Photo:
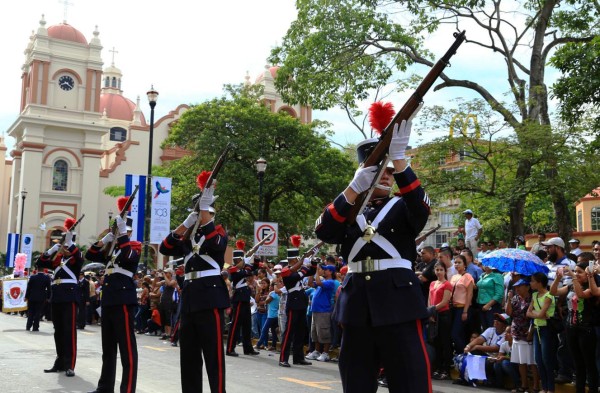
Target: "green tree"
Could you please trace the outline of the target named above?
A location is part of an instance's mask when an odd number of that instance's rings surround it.
[[[559,179],[558,160],[547,148],[557,136],[552,127],[546,73],[548,61],[555,49],[572,42],[588,42],[598,35],[598,25],[588,16],[591,11],[597,12],[598,3],[585,0],[526,0],[518,1],[448,0],[442,1],[420,0],[339,0],[297,0],[298,18],[290,27],[281,44],[271,52],[270,62],[282,65],[275,82],[287,102],[310,103],[314,108],[325,109],[336,105],[356,109],[358,101],[367,99],[371,90],[394,82],[400,90],[411,84],[400,80],[398,74],[413,64],[431,67],[433,56],[424,46],[426,35],[446,24],[453,24],[458,31],[468,27],[467,42],[459,49],[462,54],[470,48],[489,50],[489,61],[506,63],[506,71],[502,78],[506,82],[507,104],[493,93],[487,79],[454,79],[449,72],[441,75],[441,81],[434,89],[457,88],[466,89],[480,96],[506,123],[514,132],[514,137],[524,153],[516,158],[514,169],[515,186],[512,190],[513,197],[508,207],[511,236],[524,233],[524,210],[529,188],[520,186],[529,183],[536,164],[542,167],[547,186],[546,192],[550,194],[560,235],[566,238],[571,234],[567,200],[564,193],[564,179]]]
[[[255,163],[259,156],[267,160],[267,167],[263,183],[263,221],[279,222],[280,242],[285,243],[291,234],[311,234],[314,226],[314,221],[323,207],[337,195],[347,184],[353,172],[354,162],[344,153],[331,147],[326,139],[327,131],[322,129],[324,124],[316,122],[307,125],[284,113],[273,113],[259,99],[262,93],[257,87],[225,86],[226,95],[192,107],[182,115],[164,144],[181,146],[193,154],[156,169],[156,175],[173,177],[172,201],[174,206],[172,214],[172,224],[177,225],[188,215],[186,208],[191,208],[191,197],[199,192],[195,179],[202,170],[210,170],[225,145],[231,141],[235,145],[218,177],[216,193],[219,197],[216,202],[219,221],[235,236],[252,239],[253,222],[258,220],[259,188]]]

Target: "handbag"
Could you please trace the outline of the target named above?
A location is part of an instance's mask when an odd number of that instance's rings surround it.
[[[549,318],[545,321],[547,321],[547,325],[551,332],[555,334],[558,334],[564,331],[565,328],[563,322],[557,315],[556,310],[555,310],[554,314]],[[536,302],[540,308],[541,309],[540,303],[539,302],[539,298],[536,297]],[[553,296],[553,298],[552,297],[554,303],[555,301]]]

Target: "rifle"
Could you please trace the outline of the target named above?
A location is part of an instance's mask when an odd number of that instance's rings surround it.
[[[114,236],[114,240],[109,244],[104,246],[103,251],[105,258],[109,258],[112,256],[116,243],[118,228],[115,220],[111,226],[111,230]],[[136,185],[132,193],[128,198],[123,208],[119,213],[119,216],[124,219],[131,206],[139,189],[139,185]]]
[[[312,258],[319,250],[323,245],[326,242],[322,241],[321,241],[318,243],[310,249],[308,250],[299,258],[297,263],[291,267],[290,268],[291,270],[296,271],[300,268],[303,264],[304,259],[308,258]]]
[[[423,241],[429,236],[434,233],[440,228],[441,228],[441,224],[438,224],[437,227],[433,228],[417,238],[415,241],[417,245]]]
[[[259,248],[259,247],[270,239],[275,233],[276,232],[271,232],[270,234],[265,237],[261,240],[255,245],[245,254],[244,258],[251,258]]]
[[[228,152],[232,149],[233,145],[230,141],[226,146],[217,160],[213,167],[210,175],[206,183],[204,188],[198,196],[194,209],[195,212],[200,212],[200,200],[203,194],[203,190],[209,188],[215,180],[222,167],[225,162]],[[191,234],[196,232],[201,221],[199,217],[194,226],[190,228],[187,228],[182,237],[183,240],[190,238]]]
[[[358,214],[363,211],[375,187],[378,183],[386,167],[388,150],[392,137],[394,125],[396,124],[400,125],[402,121],[408,121],[419,106],[427,92],[447,66],[449,66],[449,61],[466,38],[465,31],[459,33],[454,33],[455,41],[445,54],[432,68],[417,88],[382,133],[379,140],[363,163],[363,167],[376,166],[383,162],[379,167],[370,189],[358,195],[346,221],[349,224],[353,224]]]

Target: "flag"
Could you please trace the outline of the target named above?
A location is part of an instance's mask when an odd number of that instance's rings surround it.
[[[140,175],[126,174],[125,184],[126,190],[126,196],[131,195],[136,185],[140,185],[136,196],[131,206],[132,231],[131,239],[143,242],[144,238],[145,197],[146,193],[146,176]]]
[[[19,234],[12,233],[8,233],[7,238],[7,247],[5,263],[5,267],[14,267],[14,260],[16,255],[18,251],[19,238]]]

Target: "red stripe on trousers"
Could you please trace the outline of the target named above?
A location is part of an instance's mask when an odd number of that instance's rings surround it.
[[[223,355],[222,351],[223,347],[221,328],[221,323],[219,311],[215,308],[213,311],[215,316],[216,323],[217,345],[218,369],[219,377],[219,386],[218,393],[222,393],[224,391],[223,386],[223,369],[222,365],[223,359]]]
[[[432,393],[432,383],[431,378],[430,365],[427,352],[425,343],[424,342],[422,326],[421,320],[416,320],[417,326],[417,330],[419,338],[426,364],[427,372],[428,393]]]
[[[126,305],[123,305],[125,330],[126,335],[127,339],[127,348],[129,363],[129,370],[127,390],[128,393],[132,391],[133,369],[134,369],[133,360],[132,348],[130,336],[131,334],[130,327],[128,322],[129,318],[128,310]]]
[[[76,346],[77,346],[76,333],[76,304],[72,302],[72,324],[71,328],[72,348],[72,358],[71,369],[74,370],[75,366],[77,349]]]
[[[282,344],[280,356],[280,361],[284,361],[284,355],[286,346],[289,338],[290,328],[290,324],[292,317],[292,312],[290,309],[288,312],[288,318],[286,322],[286,334],[284,338],[284,340]]]
[[[229,341],[229,345],[227,350],[228,352],[232,352],[231,346],[232,347],[233,346],[235,341],[237,341],[236,332],[236,327],[239,320],[239,318],[240,304],[238,303],[236,311],[235,318],[234,322],[232,326],[232,330],[230,333],[231,337],[232,337]]]

